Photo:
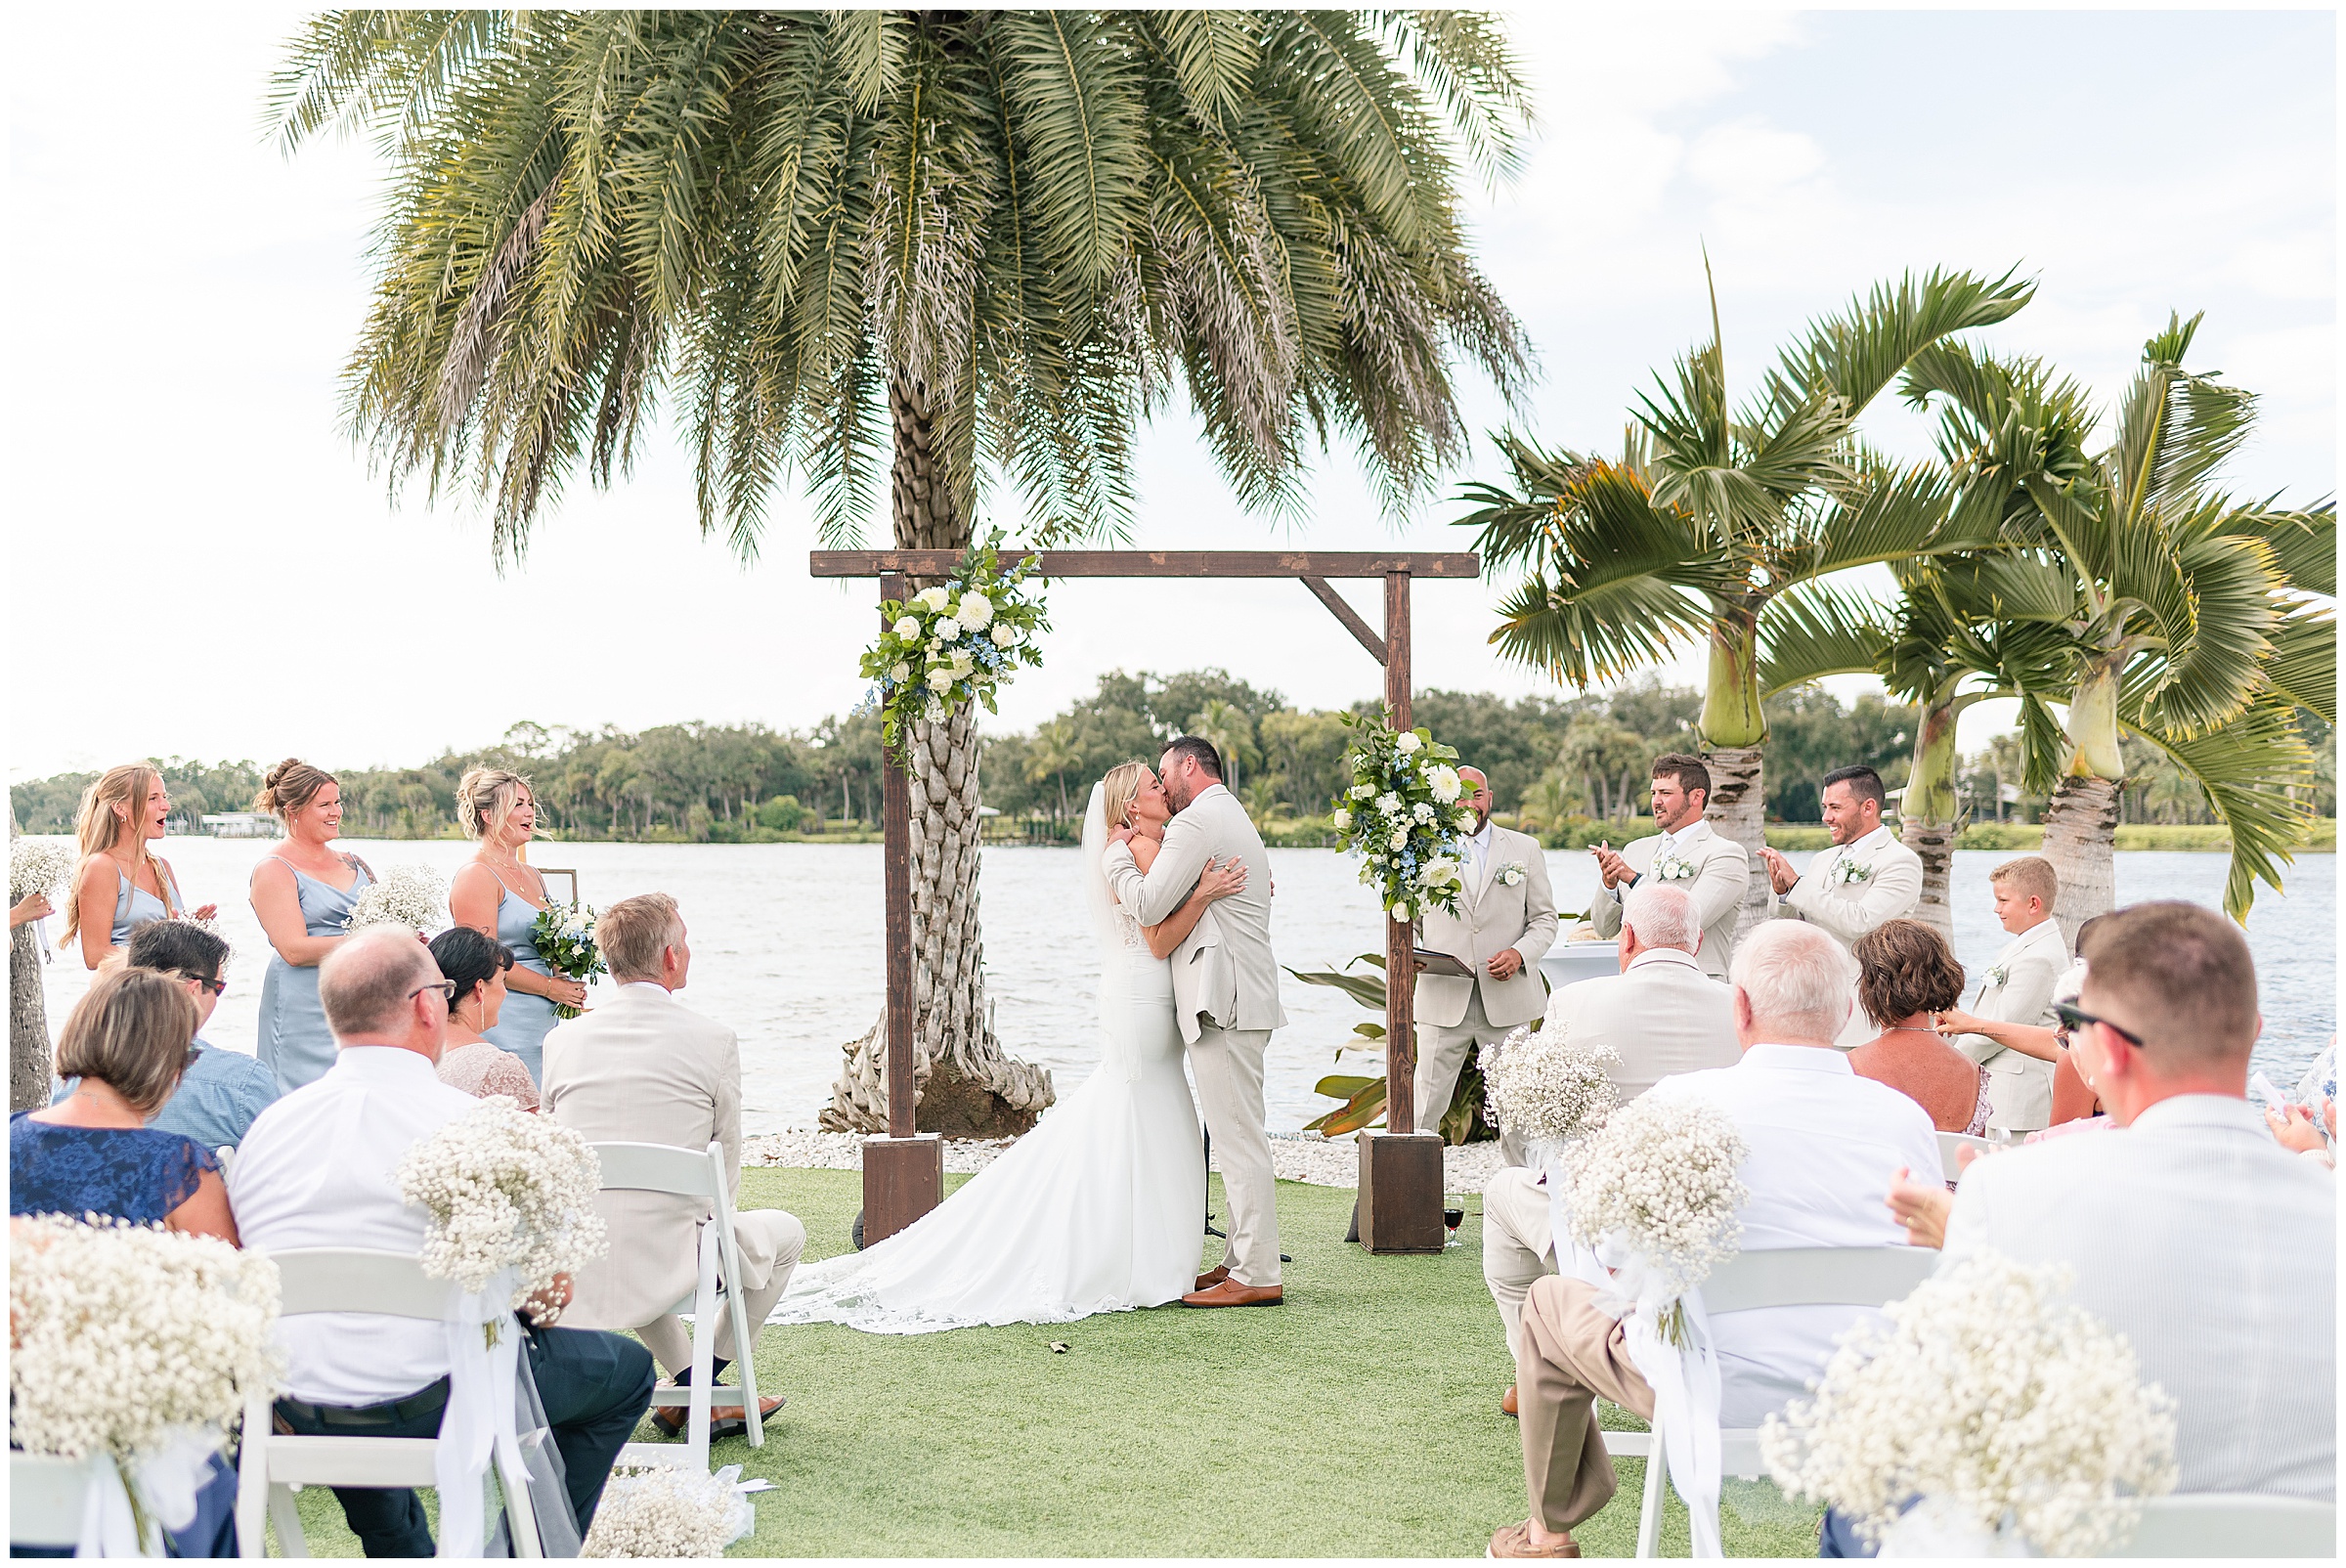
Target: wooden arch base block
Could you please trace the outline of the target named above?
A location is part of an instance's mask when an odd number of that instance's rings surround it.
[[[862,1145],[864,1183],[864,1246],[869,1246],[906,1228],[939,1204],[942,1197],[943,1154],[941,1138],[934,1133],[902,1138],[884,1136],[867,1138]]]
[[[1364,1249],[1373,1254],[1441,1253],[1447,1239],[1443,1208],[1443,1138],[1437,1133],[1390,1134],[1364,1130],[1360,1135],[1359,1233]]]

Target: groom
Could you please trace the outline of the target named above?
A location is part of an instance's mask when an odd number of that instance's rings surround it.
[[[1174,812],[1151,869],[1143,876],[1120,832],[1107,858],[1107,874],[1120,903],[1146,926],[1160,923],[1181,906],[1210,859],[1238,859],[1267,875],[1211,907],[1170,958],[1175,1006],[1210,1134],[1221,1156],[1232,1216],[1225,1262],[1201,1277],[1184,1303],[1195,1308],[1278,1304],[1282,1298],[1276,1209],[1276,1182],[1264,1118],[1264,1058],[1271,1031],[1285,1024],[1269,933],[1270,881],[1264,845],[1242,807],[1223,785],[1223,762],[1211,742],[1187,735],[1169,744],[1160,759],[1160,777]]]

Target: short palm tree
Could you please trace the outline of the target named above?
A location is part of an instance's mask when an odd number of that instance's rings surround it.
[[[1200,711],[1189,719],[1186,731],[1213,744],[1224,761],[1228,786],[1236,795],[1243,771],[1256,765],[1261,760],[1252,718],[1246,711],[1224,699],[1209,699]]]
[[[1047,780],[1056,780],[1060,816],[1063,820],[1067,814],[1066,775],[1083,767],[1083,757],[1076,727],[1071,720],[1064,718],[1050,720],[1037,726],[1025,755],[1026,782],[1039,785]]]
[[[2058,753],[2046,719],[2026,724],[2032,789],[2053,786],[2043,848],[2062,882],[2058,912],[2073,940],[2076,926],[2113,904],[2112,848],[2124,764],[2118,736],[2128,729],[2158,747],[2198,782],[2235,843],[2225,907],[2244,917],[2257,879],[2279,889],[2279,865],[2305,835],[2313,761],[2295,721],[2299,708],[2335,721],[2335,623],[2316,599],[2335,596],[2335,513],[2327,501],[2301,510],[2230,498],[2210,481],[2253,426],[2254,395],[2183,366],[2199,320],[2174,321],[2145,345],[2142,369],[2117,407],[2115,441],[2089,453],[2097,415],[2081,389],[2033,361],[2004,361],[1942,344],[1917,357],[1906,377],[1906,397],[1941,411],[1941,448],[1962,493],[1957,513],[1995,520],[2008,548],[1977,568],[2003,615],[2059,629],[2072,648]]]
[[[701,524],[747,557],[760,547],[772,493],[793,469],[814,493],[816,533],[834,544],[857,539],[885,482],[891,540],[900,547],[966,547],[991,477],[1021,493],[1036,543],[1118,531],[1130,505],[1134,432],[1179,389],[1244,502],[1299,510],[1312,449],[1343,439],[1396,507],[1463,452],[1453,373],[1469,361],[1513,398],[1530,368],[1519,325],[1470,260],[1458,214],[1463,164],[1509,168],[1527,101],[1499,24],[1477,13],[1328,11],[742,11],[329,12],[304,27],[279,78],[275,111],[289,147],[338,125],[372,130],[392,151],[394,187],[378,239],[379,282],[348,375],[350,424],[393,474],[473,491],[491,512],[500,557],[517,555],[566,481],[625,474],[665,403],[695,454]],[[920,1126],[975,1133],[1021,1131],[1052,1098],[1048,1074],[1004,1057],[987,1022],[978,912],[978,765],[966,709],[912,732]],[[886,1118],[876,1032],[851,1048],[826,1125],[871,1129]]]
[[[1957,548],[1941,480],[1928,467],[1900,471],[1867,456],[1857,440],[1857,417],[1916,355],[1948,335],[2008,319],[2031,297],[2029,284],[1936,271],[1878,287],[1788,347],[1748,411],[1732,414],[1715,299],[1711,340],[1677,363],[1673,379],[1640,402],[1619,459],[1542,448],[1509,430],[1496,438],[1511,468],[1507,482],[1470,485],[1463,497],[1489,570],[1525,570],[1492,638],[1507,655],[1581,685],[1619,678],[1695,638],[1709,645],[1709,671],[1700,732],[1714,786],[1708,815],[1750,851],[1762,844],[1762,750],[1766,737],[1758,666],[1762,621],[1786,589],[1856,568]],[[1767,902],[1765,871],[1757,853],[1745,920],[1757,918]]]

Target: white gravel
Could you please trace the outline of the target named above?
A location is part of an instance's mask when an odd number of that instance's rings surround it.
[[[745,1137],[742,1158],[745,1166],[834,1169],[860,1169],[861,1134],[795,1130],[778,1134],[756,1134]],[[1270,1135],[1275,1168],[1280,1179],[1349,1189],[1358,1186],[1358,1147],[1353,1137],[1330,1139],[1315,1133],[1280,1133]],[[1445,1192],[1451,1194],[1476,1194],[1501,1164],[1496,1142],[1445,1149]],[[1015,1140],[981,1141],[944,1140],[945,1170],[958,1173],[980,1171]]]

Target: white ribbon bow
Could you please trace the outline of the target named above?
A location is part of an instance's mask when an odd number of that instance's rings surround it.
[[[456,1293],[444,1324],[451,1368],[450,1391],[435,1454],[435,1478],[440,1503],[438,1556],[476,1558],[484,1553],[486,1517],[484,1484],[493,1457],[504,1461],[500,1467],[509,1479],[523,1475],[515,1413],[515,1377],[523,1331],[508,1306],[516,1279],[509,1269],[494,1277],[480,1292]]]
[[[146,1539],[142,1539],[141,1520],[117,1464],[109,1454],[94,1454],[88,1459],[81,1524],[74,1554],[78,1557],[158,1557],[165,1554],[164,1532],[186,1528],[196,1518],[197,1491],[210,1479],[212,1456],[219,1451],[224,1436],[217,1428],[189,1426],[171,1432],[161,1447],[134,1461],[131,1482],[145,1506]]]

